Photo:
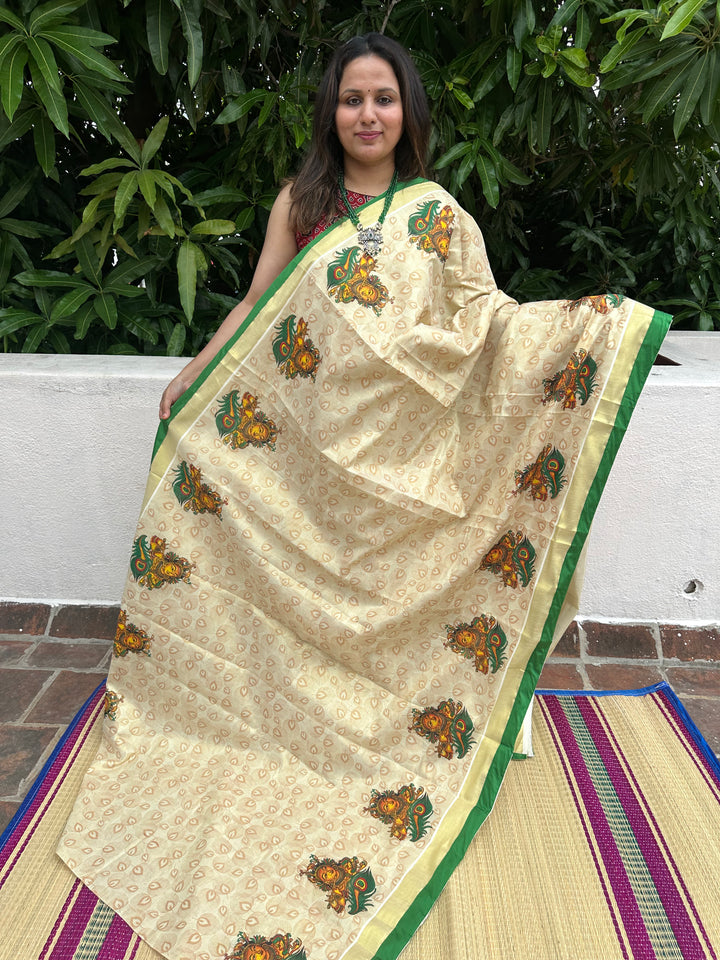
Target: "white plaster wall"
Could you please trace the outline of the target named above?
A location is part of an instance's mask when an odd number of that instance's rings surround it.
[[[163,387],[185,363],[182,359],[0,355],[0,599],[117,604],[120,598],[157,423],[157,406]],[[654,367],[619,454],[592,528],[580,616],[591,619],[679,623],[715,623],[720,621],[720,473],[717,462],[720,445],[720,335],[671,333],[661,351],[683,365]],[[683,591],[692,580],[699,584],[692,594]]]

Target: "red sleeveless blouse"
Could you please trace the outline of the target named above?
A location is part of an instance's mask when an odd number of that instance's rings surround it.
[[[337,210],[336,214],[328,218],[324,217],[316,224],[312,231],[306,234],[296,232],[296,240],[298,252],[330,226],[347,216],[347,212],[343,202],[341,194],[338,191],[336,199],[337,203]],[[355,210],[375,197],[357,193],[348,190],[347,195],[351,206]]]

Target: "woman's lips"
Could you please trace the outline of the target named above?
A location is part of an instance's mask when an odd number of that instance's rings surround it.
[[[381,135],[379,131],[373,132],[361,132],[356,135],[361,139],[370,142],[374,141],[376,139]]]

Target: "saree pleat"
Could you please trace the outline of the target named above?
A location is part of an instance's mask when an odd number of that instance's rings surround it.
[[[572,613],[573,577],[604,482],[669,318],[617,295],[519,305],[495,287],[478,226],[439,185],[419,180],[398,191],[384,225],[385,247],[375,260],[361,251],[351,223],[339,223],[307,246],[269,290],[238,333],[177,405],[159,432],[124,596],[109,679],[103,745],[83,784],[58,852],[79,878],[169,960],[258,957],[317,960],[393,960],[423,919],[494,803],[546,655]]]

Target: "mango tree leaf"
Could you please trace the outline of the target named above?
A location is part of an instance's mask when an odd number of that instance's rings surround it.
[[[108,58],[94,49],[83,35],[78,33],[81,28],[66,26],[44,31],[42,36],[49,40],[60,50],[69,54],[90,70],[106,78],[127,84],[128,80],[121,72]]]
[[[201,251],[187,238],[179,247],[177,256],[178,290],[183,311],[188,320],[192,319],[195,304],[198,264],[197,254]]]
[[[673,125],[673,131],[676,141],[690,119],[705,86],[708,82],[712,60],[710,55],[705,55],[700,57],[691,69],[687,77],[684,81],[679,100],[674,112]]]
[[[69,128],[67,103],[63,95],[54,88],[47,85],[39,67],[31,60],[30,65],[31,76],[35,90],[51,122],[59,130],[67,137],[69,137]]]
[[[78,309],[83,304],[92,296],[96,294],[98,290],[89,284],[85,284],[69,291],[59,298],[53,305],[50,318],[53,323],[65,317],[72,316]]]
[[[126,211],[138,188],[138,171],[130,171],[123,176],[117,188],[114,203],[114,213],[113,232],[117,232],[123,223]]]
[[[174,0],[175,5],[179,10],[182,29],[187,45],[188,80],[191,90],[197,84],[202,66],[203,54],[203,40],[202,31],[198,19],[198,13],[193,4],[188,0]]]
[[[51,288],[74,286],[83,281],[74,281],[72,277],[65,272],[37,269],[23,271],[15,276],[15,280],[24,286],[32,287]]]
[[[627,57],[647,31],[647,27],[641,27],[624,37],[621,42],[616,43],[605,56],[602,60],[598,68],[600,73],[606,73],[613,69],[616,64]]]
[[[476,166],[482,185],[484,195],[489,205],[494,209],[498,206],[499,200],[499,187],[496,168],[492,161],[481,153],[476,160]]]
[[[642,110],[642,117],[644,124],[655,118],[666,104],[668,104],[686,80],[696,61],[695,56],[691,56],[672,70],[669,74],[657,78],[654,84],[648,86],[639,104]]]
[[[12,120],[22,98],[24,85],[24,72],[28,57],[28,49],[24,44],[14,45],[11,49],[8,43],[0,67],[0,88],[2,92],[2,105],[8,118]],[[11,35],[8,39],[12,40],[16,39],[18,35]]]
[[[675,10],[666,25],[661,36],[661,42],[679,34],[687,27],[696,15],[705,4],[707,0],[684,0]]]
[[[110,157],[105,160],[85,168],[80,171],[80,176],[95,176],[109,170],[113,170],[117,167],[136,167],[135,163],[131,160],[127,158],[117,157]]]
[[[551,83],[541,83],[538,93],[537,106],[537,141],[538,149],[543,153],[549,145],[553,106],[553,88]]]
[[[156,181],[153,175],[156,171],[142,170],[138,172],[138,185],[147,204],[151,209],[155,206],[157,193],[157,188]]]
[[[217,124],[228,124],[242,118],[251,109],[253,105],[265,99],[265,91],[259,90],[252,90],[243,94],[225,107],[213,122]]]
[[[167,343],[167,347],[166,352],[168,356],[181,356],[185,344],[187,329],[183,323],[176,323],[171,336]]]
[[[23,33],[25,32],[25,27],[22,20],[4,7],[0,6],[0,21],[8,23],[11,26]]]
[[[88,0],[51,0],[51,2],[39,5],[32,10],[28,19],[28,33],[37,34],[47,27],[64,19],[66,15],[73,12],[86,4]]]
[[[720,92],[720,48],[716,44],[708,53],[709,62],[707,80],[700,97],[700,110],[702,122],[706,125],[710,124],[717,111]]]
[[[15,209],[26,196],[37,179],[37,174],[33,169],[20,180],[7,189],[0,199],[0,217],[5,217]]]
[[[176,16],[171,4],[166,0],[147,0],[146,30],[149,48],[155,68],[159,74],[163,76],[167,73],[169,62],[169,42],[172,29]]]
[[[520,78],[523,60],[523,56],[522,52],[513,46],[509,45],[506,52],[506,72],[508,81],[512,90],[516,91]]]
[[[93,306],[97,315],[102,319],[108,329],[112,330],[116,328],[118,318],[116,302],[112,295],[104,292],[100,292],[93,301]]]
[[[162,197],[158,197],[153,208],[153,214],[163,233],[172,238],[176,235],[177,229],[171,213],[165,201]]]
[[[548,26],[548,29],[565,26],[571,21],[585,0],[565,0],[555,13]]]
[[[32,59],[39,69],[46,84],[58,93],[62,94],[62,85],[56,60],[50,45],[43,37],[26,37],[27,48]]]
[[[166,135],[169,123],[169,117],[160,118],[149,134],[141,150],[141,165],[145,168],[159,149]]]
[[[191,230],[191,234],[196,235],[211,235],[220,236],[236,233],[236,226],[234,221],[230,220],[215,219],[213,220],[204,220],[194,225]]]
[[[470,142],[464,142],[460,143],[456,143],[444,154],[435,162],[435,169],[442,169],[461,157],[468,153],[472,146]]]
[[[47,117],[41,116],[33,127],[33,134],[36,157],[45,175],[48,176],[55,166],[55,134],[54,129]]]
[[[43,322],[43,318],[36,314],[29,311],[16,308],[2,308],[0,311],[0,336],[11,334],[29,325]]]
[[[89,118],[95,123],[102,134],[109,140],[115,139],[129,156],[139,165],[140,161],[140,149],[136,140],[130,131],[119,119],[115,110],[111,108],[103,96],[86,83],[75,78],[73,85],[79,101],[87,113]]]

